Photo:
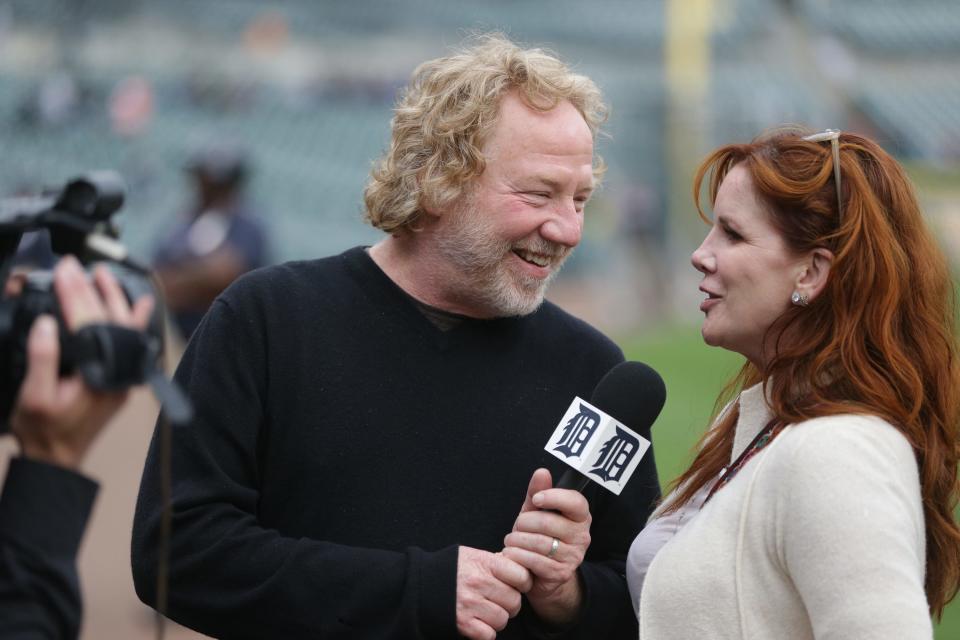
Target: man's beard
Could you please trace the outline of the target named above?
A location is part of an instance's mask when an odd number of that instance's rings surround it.
[[[555,278],[570,251],[568,247],[547,241],[535,234],[530,238],[512,242],[498,237],[484,212],[477,209],[471,197],[466,195],[463,202],[446,214],[452,217],[444,233],[438,239],[439,253],[464,276],[463,290],[457,292],[458,297],[489,310],[494,317],[522,316],[532,313],[540,306],[549,283]],[[515,249],[523,249],[543,255],[552,256],[551,273],[544,279],[535,278],[509,268],[510,253]]]

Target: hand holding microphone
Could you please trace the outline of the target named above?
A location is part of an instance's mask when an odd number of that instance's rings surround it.
[[[576,398],[547,444],[546,450],[571,465],[554,487],[550,473],[547,469],[537,469],[531,478],[526,497],[512,532],[505,537],[504,556],[529,569],[533,575],[533,586],[527,594],[528,601],[541,619],[556,625],[568,623],[576,617],[582,601],[582,590],[578,570],[584,559],[590,543],[590,527],[592,520],[588,500],[580,493],[591,479],[619,496],[650,444],[650,431],[665,402],[666,391],[662,378],[651,368],[639,362],[625,362],[616,366],[601,379],[591,397],[592,405]]]
[[[505,537],[503,555],[530,570],[534,577],[531,589],[526,594],[531,606],[540,618],[555,625],[565,624],[576,616],[582,600],[582,591],[577,571],[584,559],[591,540],[590,535],[591,516],[587,500],[580,492],[553,487],[549,470],[541,468],[535,471],[529,484],[525,500],[511,533]]]

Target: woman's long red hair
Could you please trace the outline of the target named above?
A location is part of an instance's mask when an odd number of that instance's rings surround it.
[[[882,417],[900,430],[913,447],[919,468],[926,532],[926,594],[931,612],[938,617],[960,587],[960,529],[953,515],[960,493],[957,471],[960,452],[960,387],[954,291],[946,259],[927,228],[909,180],[898,163],[871,140],[846,132],[840,136],[841,162],[842,220],[839,216],[830,142],[808,142],[797,131],[779,131],[746,144],[725,146],[712,153],[700,166],[694,180],[694,198],[701,217],[708,221],[700,202],[701,187],[709,175],[709,200],[714,203],[721,182],[733,166],[743,163],[777,227],[793,250],[803,254],[817,247],[829,248],[835,256],[825,290],[806,308],[792,307],[771,328],[778,348],[763,372],[748,362],[718,398],[718,408],[742,389],[763,381],[776,416],[789,423],[840,413],[867,413]],[[737,416],[735,408],[718,419],[702,440],[692,465],[673,483],[679,491],[667,510],[676,509],[717,476],[730,459]],[[798,386],[810,392],[799,396],[794,391]],[[779,340],[789,328],[790,341]]]

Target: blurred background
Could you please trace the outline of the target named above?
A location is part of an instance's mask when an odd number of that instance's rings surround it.
[[[584,240],[553,287],[549,297],[612,335],[633,359],[645,360],[663,372],[669,389],[667,406],[654,432],[658,459],[665,482],[681,471],[712,410],[712,398],[738,366],[737,358],[705,348],[699,341],[697,275],[688,260],[705,231],[691,204],[692,169],[711,148],[727,142],[746,140],[784,122],[856,131],[871,136],[904,162],[915,181],[926,213],[954,264],[960,259],[960,2],[949,0],[493,0],[469,3],[444,0],[162,0],[0,0],[0,196],[39,192],[92,169],[120,170],[129,185],[126,205],[116,219],[124,241],[142,261],[163,264],[175,248],[188,245],[196,254],[230,236],[219,212],[238,210],[250,224],[236,241],[252,265],[321,256],[377,241],[379,233],[361,223],[361,194],[371,163],[387,147],[392,103],[417,63],[446,53],[472,31],[500,30],[522,44],[547,47],[600,84],[613,111],[598,149],[610,166],[602,189],[589,204]],[[86,467],[103,485],[81,562],[87,608],[83,638],[145,638],[152,634],[152,615],[134,596],[127,562],[131,513],[156,406],[142,394],[103,436]],[[953,603],[936,637],[960,639],[960,605]],[[213,211],[202,229],[183,229],[184,215]],[[243,192],[226,203],[208,197],[210,186]],[[173,637],[196,637],[180,629]]]

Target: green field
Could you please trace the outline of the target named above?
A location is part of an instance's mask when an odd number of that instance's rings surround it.
[[[698,327],[679,327],[644,334],[639,337],[620,338],[619,343],[623,348],[628,359],[645,362],[655,368],[664,378],[667,389],[666,405],[653,430],[653,436],[660,475],[664,485],[678,475],[691,460],[691,450],[710,417],[716,397],[723,385],[739,368],[742,358],[724,350],[708,347],[701,341]],[[936,629],[935,640],[960,640],[960,597],[947,608],[942,622]]]

